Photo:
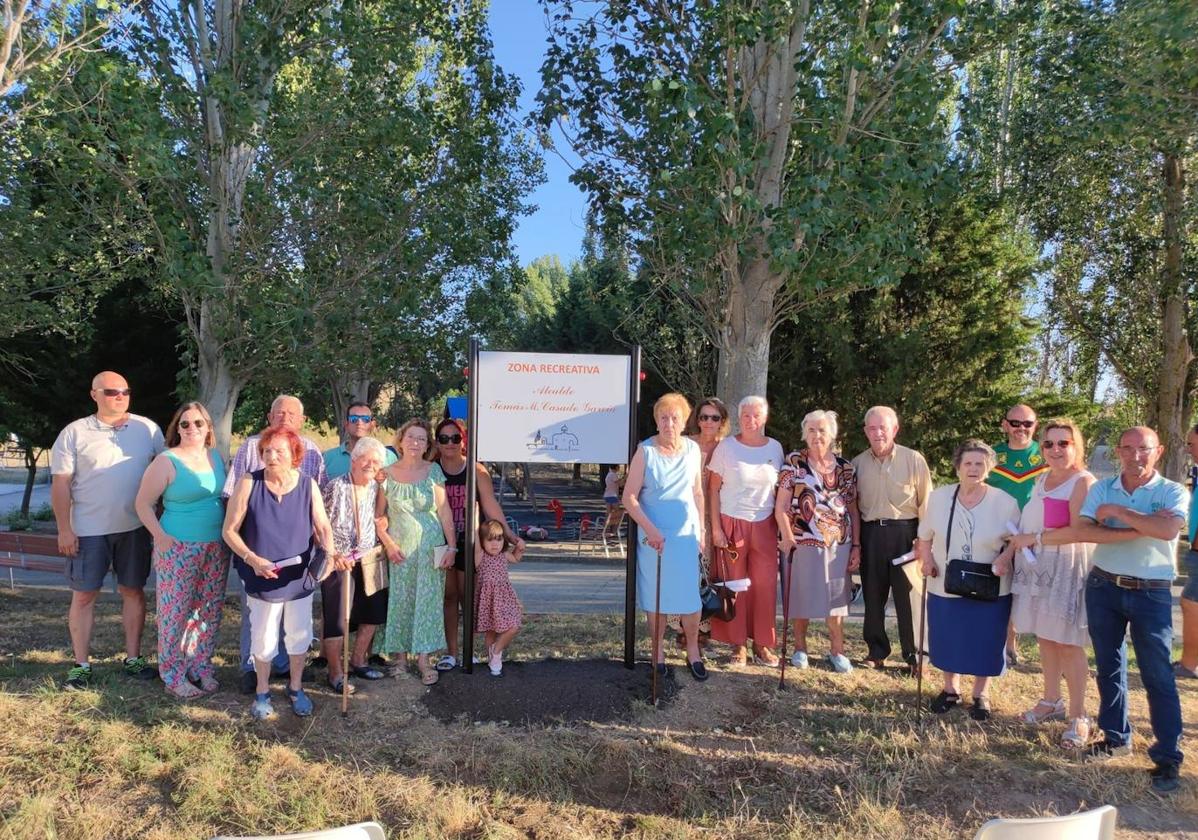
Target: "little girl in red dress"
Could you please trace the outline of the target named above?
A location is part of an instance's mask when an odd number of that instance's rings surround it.
[[[488,660],[491,676],[502,677],[503,652],[518,633],[522,622],[522,606],[509,579],[508,564],[521,561],[523,548],[509,548],[505,541],[503,525],[496,520],[489,520],[480,526],[475,551],[475,566],[477,577],[477,597],[475,631],[484,633],[487,644]]]

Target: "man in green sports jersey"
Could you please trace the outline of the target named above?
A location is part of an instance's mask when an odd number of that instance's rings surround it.
[[[1049,468],[1045,461],[1035,438],[1037,419],[1033,409],[1023,403],[1008,408],[1000,425],[1007,437],[1006,441],[995,446],[996,464],[985,482],[1010,494],[1022,509],[1030,499],[1035,480]],[[1015,665],[1019,662],[1016,641],[1015,629],[1012,623],[1008,628],[1007,651],[1008,665]]]

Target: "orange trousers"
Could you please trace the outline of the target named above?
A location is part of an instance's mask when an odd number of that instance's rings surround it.
[[[734,563],[725,551],[722,559],[726,566],[726,579],[749,578],[751,582],[749,590],[737,594],[735,618],[729,622],[711,619],[711,638],[732,645],[745,645],[750,638],[759,647],[773,648],[776,643],[775,621],[778,589],[778,534],[776,522],[772,516],[755,523],[720,515],[721,525],[730,546],[740,555]],[[720,558],[713,557],[710,566],[713,577],[721,577]]]

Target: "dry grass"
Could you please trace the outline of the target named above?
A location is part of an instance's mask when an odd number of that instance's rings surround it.
[[[844,678],[826,671],[788,672],[788,691],[778,692],[776,673],[717,664],[707,684],[684,683],[673,704],[658,711],[644,705],[625,723],[523,728],[459,721],[445,726],[430,717],[419,682],[404,676],[359,693],[349,719],[340,718],[334,698],[316,689],[317,715],[303,722],[286,713],[265,726],[247,720],[244,698],[227,691],[193,705],[168,701],[156,684],[132,684],[115,675],[88,692],[62,693],[53,688],[65,669],[65,593],[25,590],[0,596],[0,838],[139,838],[182,840],[226,834],[279,833],[377,818],[395,838],[861,838],[944,838],[970,836],[987,817],[1063,813],[1108,802],[1120,807],[1121,837],[1198,836],[1198,783],[1187,769],[1181,793],[1164,801],[1149,792],[1144,738],[1136,738],[1137,754],[1102,766],[1079,765],[1054,747],[1061,725],[1034,733],[1013,719],[1041,693],[1035,668],[1023,667],[999,681],[994,691],[995,721],[983,727],[961,716],[915,724],[913,681],[860,670]],[[515,647],[516,656],[607,656],[619,651],[620,623],[616,617],[533,617]],[[95,648],[115,652],[120,637],[115,603],[108,597],[101,603]],[[1148,733],[1142,690],[1136,689],[1132,706],[1138,732]],[[1198,713],[1198,689],[1182,687],[1186,719]],[[235,644],[236,609],[228,611],[222,639]],[[236,652],[225,646],[221,662],[228,666]],[[221,677],[231,686],[235,675],[226,666]],[[116,670],[116,659],[96,666]]]

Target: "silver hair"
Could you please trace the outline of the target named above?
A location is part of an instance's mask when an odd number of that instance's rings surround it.
[[[296,396],[288,394],[280,394],[272,401],[270,410],[272,414],[278,409],[279,404],[285,400],[294,400],[299,405],[301,415],[305,414],[302,401]]]
[[[737,412],[738,416],[748,407],[753,406],[760,407],[765,414],[768,415],[769,409],[768,403],[764,397],[757,395],[751,395],[743,398],[738,404]]]
[[[370,455],[374,455],[384,462],[386,458],[386,451],[384,445],[379,441],[371,437],[362,437],[355,445],[351,453],[351,460],[355,460]]]
[[[893,408],[883,405],[874,405],[865,412],[863,419],[863,424],[867,425],[871,415],[878,415],[884,418],[888,418],[896,428],[899,424],[898,416]]]
[[[953,455],[952,460],[954,470],[960,469],[961,464],[965,455],[971,452],[982,454],[988,472],[994,468],[997,460],[997,456],[993,448],[981,440],[971,438],[964,441],[957,447]]]
[[[813,410],[804,416],[801,423],[801,430],[805,434],[809,425],[813,425],[821,422],[825,422],[829,425],[831,438],[835,440],[838,434],[838,416],[834,411],[828,410]]]

